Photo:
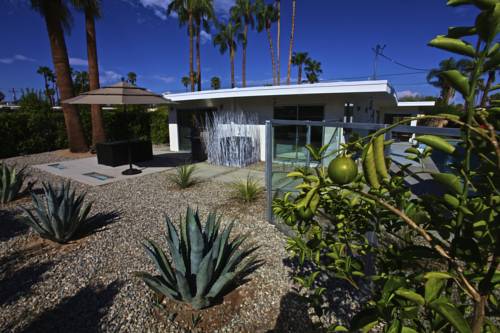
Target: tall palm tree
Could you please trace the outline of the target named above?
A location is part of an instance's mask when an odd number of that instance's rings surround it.
[[[277,60],[277,65],[276,63],[277,69],[277,74],[276,72],[277,80],[277,85],[280,85],[280,74],[281,70],[280,65],[280,50],[281,26],[281,21],[280,4],[280,0],[276,0],[275,3],[276,12],[277,18],[277,41],[276,45],[277,49],[277,56],[276,54]]]
[[[220,89],[221,85],[221,82],[219,77],[215,76],[211,78],[211,88],[214,90]]]
[[[137,74],[134,72],[130,72],[127,74],[127,78],[126,81],[132,85],[135,86],[137,82]]]
[[[193,53],[194,49],[193,45],[194,37],[194,13],[196,6],[196,0],[174,0],[170,2],[167,8],[167,16],[174,12],[177,14],[180,26],[183,26],[187,24],[188,28],[189,40],[189,72],[191,87],[191,91],[195,92],[195,80],[193,62]]]
[[[240,41],[242,45],[242,86],[246,88],[246,60],[248,40],[248,33],[249,27],[254,28],[255,24],[255,20],[254,15],[255,7],[250,0],[236,0],[235,4],[230,11],[232,20],[241,24],[243,24],[243,32],[240,36]]]
[[[484,108],[486,105],[488,101],[488,95],[492,85],[495,82],[496,78],[496,70],[493,70],[488,72],[488,78],[484,87],[483,92],[481,99],[480,106]]]
[[[51,91],[49,84],[49,80],[50,74],[52,71],[49,67],[45,66],[39,66],[37,70],[37,74],[39,74],[43,76],[44,81],[45,93],[46,97],[49,102],[51,107],[54,106],[53,94],[52,96]]]
[[[194,17],[196,36],[196,59],[197,69],[195,78],[197,85],[197,90],[200,91],[202,90],[201,83],[201,56],[200,52],[201,34],[202,25],[205,31],[209,32],[210,25],[209,22],[214,19],[215,15],[214,13],[213,0],[192,0],[195,1],[194,14],[193,12]]]
[[[321,62],[320,62],[310,58],[306,60],[306,64],[305,68],[306,76],[310,84],[311,83],[315,83],[319,82],[319,76],[322,72],[321,66]]]
[[[236,40],[237,36],[240,31],[240,23],[230,21],[225,24],[221,23],[216,24],[218,31],[214,38],[213,42],[214,46],[219,46],[219,50],[222,55],[229,50],[230,61],[231,81],[231,88],[235,88],[234,62],[235,54],[237,45]]]
[[[301,84],[302,82],[302,74],[303,66],[309,58],[307,52],[294,52],[292,56],[292,57],[291,61],[293,65],[298,67],[298,75],[297,84]]]
[[[61,99],[64,100],[74,97],[73,86],[70,71],[69,60],[64,35],[64,28],[69,29],[71,20],[71,15],[65,3],[61,0],[31,0],[31,5],[33,9],[41,14],[45,21],[51,48],[52,58],[56,74],[56,80]],[[85,141],[85,138],[78,110],[74,105],[68,104],[62,104],[70,152],[84,152],[88,151],[88,147]]]
[[[288,86],[290,84],[291,76],[292,55],[293,46],[294,40],[295,25],[296,11],[296,0],[292,0],[292,21],[290,38],[289,51],[287,69],[287,82]]]
[[[438,68],[433,69],[428,73],[427,78],[428,83],[441,90],[440,94],[440,98],[442,102],[447,106],[453,97],[455,93],[455,91],[448,82],[441,77],[440,73],[447,70],[459,69],[461,66],[462,68],[466,65],[462,64],[460,67],[458,62],[452,57],[441,61]]]
[[[276,85],[276,70],[274,50],[273,45],[271,33],[271,28],[273,23],[277,21],[278,17],[277,12],[275,6],[266,3],[262,0],[256,0],[256,15],[258,23],[257,29],[259,33],[260,32],[266,29],[269,45],[272,65],[272,69],[273,85]]]
[[[190,81],[190,80],[189,76],[184,76],[181,78],[181,82],[184,87],[185,87],[187,93],[188,90],[188,88]]]
[[[101,0],[72,0],[72,2],[76,8],[84,13],[85,19],[85,25],[87,48],[88,65],[89,85],[90,90],[100,89],[98,62],[95,25],[95,19],[100,18],[101,16]],[[91,105],[92,142],[92,146],[106,141],[106,138],[101,109],[100,105]]]

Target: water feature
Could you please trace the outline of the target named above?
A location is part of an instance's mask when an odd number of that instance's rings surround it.
[[[205,145],[207,151],[208,163],[219,165],[235,167],[244,167],[250,164],[258,162],[260,158],[260,132],[258,124],[258,117],[256,113],[252,113],[241,111],[218,111],[207,115],[205,132],[203,136]]]

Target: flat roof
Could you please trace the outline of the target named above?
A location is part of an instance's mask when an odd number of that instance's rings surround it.
[[[401,102],[399,100],[397,106],[400,107],[434,107],[435,105],[435,101],[417,101]]]
[[[394,96],[395,101],[397,99],[395,91],[387,80],[372,80],[368,81],[336,82],[327,82],[310,84],[308,83],[291,85],[273,86],[262,86],[242,88],[222,89],[170,94],[171,93],[164,93],[163,96],[175,102],[230,98],[276,96],[299,95],[324,94],[368,93],[384,93]]]

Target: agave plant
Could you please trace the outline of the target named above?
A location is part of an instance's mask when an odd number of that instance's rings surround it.
[[[193,177],[194,174],[196,170],[196,166],[194,165],[183,165],[176,168],[176,173],[171,175],[169,175],[170,180],[172,181],[182,189],[187,188],[197,183],[197,179]]]
[[[18,172],[15,167],[10,167],[5,164],[0,164],[0,202],[4,204],[13,200],[17,198],[21,191],[21,188],[26,177],[25,172],[25,168],[21,168]]]
[[[246,179],[237,181],[231,184],[235,191],[235,197],[243,202],[247,203],[255,201],[258,197],[263,191],[263,187],[259,183],[259,181],[250,176],[250,173]]]
[[[23,208],[29,218],[23,221],[33,228],[41,237],[60,243],[66,243],[72,239],[76,234],[84,229],[86,223],[89,221],[88,216],[92,204],[84,204],[85,194],[76,195],[75,190],[71,189],[71,183],[62,183],[61,188],[55,188],[47,183],[42,183],[45,199],[44,201],[32,192],[31,195],[33,204],[35,207],[34,212]]]
[[[172,299],[188,303],[195,309],[201,309],[212,305],[223,296],[245,282],[245,278],[255,270],[261,263],[255,256],[251,255],[258,247],[241,247],[247,236],[236,236],[231,242],[230,235],[233,226],[233,222],[227,227],[221,227],[221,218],[212,213],[208,216],[204,229],[202,227],[199,214],[188,208],[185,220],[180,220],[180,230],[178,234],[169,217],[166,217],[167,235],[167,242],[172,260],[169,260],[164,252],[158,245],[151,241],[145,241],[143,245],[147,253],[154,263],[160,274],[155,276],[142,272],[136,273],[154,292]]]

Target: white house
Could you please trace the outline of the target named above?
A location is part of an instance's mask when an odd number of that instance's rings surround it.
[[[169,125],[170,147],[171,151],[190,150],[190,129],[196,119],[203,119],[206,114],[223,111],[231,112],[242,111],[257,115],[257,124],[260,134],[260,159],[265,160],[265,121],[273,119],[327,121],[341,121],[367,123],[390,123],[403,117],[420,114],[434,106],[434,101],[412,102],[399,102],[395,91],[388,81],[383,80],[375,81],[335,82],[297,85],[267,86],[215,90],[170,94],[164,94],[165,97],[175,102],[169,115]],[[299,141],[304,135],[297,126],[285,127],[274,133],[276,141],[282,140],[284,148],[286,142]],[[328,141],[324,131],[318,130],[311,133],[313,142],[324,143]]]

